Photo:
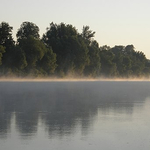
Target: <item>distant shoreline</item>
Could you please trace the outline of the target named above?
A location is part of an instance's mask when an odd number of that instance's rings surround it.
[[[150,81],[150,78],[25,78],[9,77],[2,77],[1,79],[0,77],[0,82],[87,82],[102,81]]]

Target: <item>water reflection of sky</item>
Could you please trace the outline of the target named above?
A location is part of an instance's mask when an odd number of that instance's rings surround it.
[[[40,149],[39,140],[48,145],[50,145],[44,141],[51,141],[51,148],[59,148],[55,142],[61,141],[60,145],[65,148],[66,145],[69,149],[68,141],[76,148],[84,146],[88,143],[89,147],[96,148],[96,145],[106,149],[109,149],[107,142],[113,147],[117,149],[122,145],[126,148],[135,148],[136,146],[134,142],[138,142],[141,138],[145,144],[143,147],[138,144],[141,148],[145,148],[150,140],[148,127],[150,126],[149,117],[150,99],[146,97],[150,97],[150,88],[149,83],[143,82],[81,82],[41,83],[12,83],[0,83],[0,145],[7,147],[3,142],[4,140],[9,146],[16,142],[20,143],[20,146],[27,147],[24,145],[29,145],[33,148],[35,142],[37,149]],[[119,140],[118,146],[113,144]]]

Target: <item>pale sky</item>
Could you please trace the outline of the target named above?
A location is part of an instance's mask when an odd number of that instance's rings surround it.
[[[67,24],[71,24],[76,27],[81,34],[82,27],[86,25],[90,26],[91,30],[96,32],[95,37],[100,46],[107,45],[112,47],[116,45],[121,45],[125,46],[131,44],[135,45],[135,50],[144,52],[147,58],[150,59],[150,0],[73,0],[13,0],[0,0],[0,23],[3,21],[8,22],[10,26],[13,26],[13,32],[14,40],[17,31],[20,27],[21,24],[25,21],[29,21],[35,23],[40,29],[40,33],[41,35],[46,32],[46,28],[50,26],[48,25],[52,22],[59,24],[59,23],[63,22]]]

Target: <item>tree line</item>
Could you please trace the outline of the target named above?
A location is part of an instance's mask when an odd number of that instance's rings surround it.
[[[99,77],[103,76],[108,77],[139,77],[144,76],[148,77],[150,73],[150,61],[146,57],[144,53],[140,51],[136,51],[133,45],[129,45],[125,46],[120,45],[112,47],[105,45],[100,47],[98,43],[94,38],[95,32],[90,30],[89,26],[83,26],[82,33],[79,33],[77,29],[73,26],[69,24],[62,23],[56,24],[52,22],[45,32],[41,38],[39,34],[39,27],[35,24],[31,22],[23,22],[17,32],[15,42],[12,36],[13,27],[3,21],[0,25],[0,76],[10,76],[12,75],[20,77],[32,76],[37,77],[47,77],[52,76],[63,77],[67,76],[82,77]]]

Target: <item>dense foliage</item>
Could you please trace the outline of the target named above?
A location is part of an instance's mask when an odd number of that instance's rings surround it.
[[[39,27],[35,24],[31,22],[23,22],[18,30],[16,35],[17,41],[13,41],[12,32],[13,28],[7,22],[2,22],[0,25],[0,76],[8,76],[13,75],[22,77],[23,76],[34,76],[38,77],[45,76],[45,77],[52,76],[56,76],[63,77],[67,76],[82,77],[86,76],[87,77],[139,77],[144,76],[149,77],[150,71],[150,64],[149,60],[145,57],[144,53],[140,51],[136,51],[133,45],[122,46],[118,46],[110,47],[106,45],[100,47],[98,43],[94,38],[95,32],[90,30],[89,26],[83,26],[82,33],[79,33],[76,28],[71,25],[62,23],[58,24],[51,23],[47,30],[40,39],[39,31]]]

